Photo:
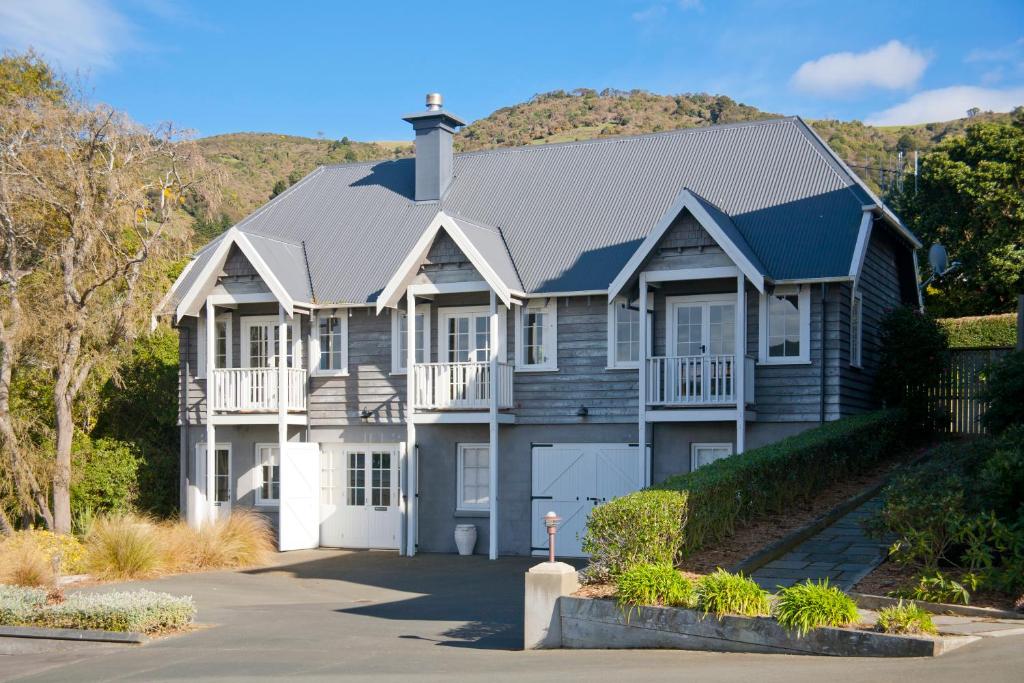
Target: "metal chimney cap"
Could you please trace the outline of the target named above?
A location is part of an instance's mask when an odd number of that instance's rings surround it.
[[[443,99],[441,93],[434,92],[426,94],[426,106],[428,111],[436,111],[442,109],[443,105]]]

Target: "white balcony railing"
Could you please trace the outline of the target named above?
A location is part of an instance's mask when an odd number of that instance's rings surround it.
[[[673,406],[723,404],[736,404],[735,369],[736,357],[732,354],[664,357],[651,357],[646,360],[647,404],[655,406]],[[753,403],[754,373],[753,359],[744,358],[745,392],[745,401]]]
[[[465,410],[488,409],[490,405],[490,366],[488,362],[415,363],[412,377],[414,384],[414,408],[433,410]],[[513,365],[506,363],[498,363],[498,409],[508,409],[513,407]]]
[[[278,399],[279,395],[278,386],[279,368],[227,368],[213,370],[211,379],[213,402],[213,410],[219,412],[276,412],[279,406]],[[305,411],[307,390],[306,381],[306,371],[299,368],[288,368],[285,372],[286,379],[285,404],[288,411]]]

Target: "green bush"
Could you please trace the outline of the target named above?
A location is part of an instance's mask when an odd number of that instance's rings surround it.
[[[932,574],[921,576],[917,584],[911,588],[898,590],[893,593],[897,597],[935,603],[968,605],[970,600],[970,591],[977,588],[977,578],[972,574],[967,574],[964,581],[956,581],[937,571]]]
[[[696,590],[699,607],[706,613],[714,613],[718,616],[733,614],[744,616],[768,616],[771,611],[770,595],[751,579],[740,574],[731,574],[719,568],[714,573],[706,575],[698,582]]]
[[[192,622],[196,611],[191,597],[177,597],[164,593],[156,593],[144,590],[129,592],[99,593],[94,594],[74,593],[62,601],[48,605],[47,590],[0,586],[0,625],[80,629],[95,629],[111,631],[151,633],[184,628]]]
[[[590,564],[585,573],[585,581],[612,581],[629,568],[643,564],[674,566],[678,558],[687,521],[687,496],[686,492],[646,490],[615,499],[592,509],[583,541],[583,550],[590,555]]]
[[[881,609],[878,613],[878,617],[875,625],[877,630],[885,633],[898,634],[923,634],[936,635],[937,631],[930,614],[919,607],[914,602],[904,603],[902,599],[897,605]]]
[[[1017,339],[1016,329],[1017,321],[1015,313],[939,319],[938,322],[946,332],[949,338],[949,347],[954,348],[1014,347]]]
[[[809,580],[780,590],[777,595],[774,611],[776,617],[783,626],[797,631],[798,635],[802,636],[812,629],[821,626],[845,626],[856,621],[859,615],[855,602],[837,587],[829,585],[826,580],[816,583]]]
[[[932,318],[908,307],[899,307],[889,312],[883,319],[880,326],[880,338],[881,352],[875,384],[875,393],[888,407],[902,406],[906,409],[913,424],[927,428],[927,390],[938,382],[943,370],[948,364],[948,338],[944,329]]]
[[[1010,354],[986,370],[985,375],[985,383],[982,398],[990,404],[981,418],[982,423],[992,434],[1000,434],[1014,425],[1024,424],[1024,351],[1018,351]]]
[[[591,565],[585,572],[589,580],[605,581],[637,563],[678,563],[683,556],[709,543],[718,542],[730,536],[739,525],[764,515],[784,512],[794,505],[811,498],[822,489],[849,476],[869,470],[881,462],[904,451],[905,430],[901,411],[880,411],[831,422],[776,443],[734,457],[718,460],[693,472],[671,478],[656,487],[617,498],[592,510],[582,548],[591,555]]]
[[[670,564],[639,564],[619,574],[616,581],[618,603],[624,610],[631,607],[649,605],[683,607],[696,607],[696,593],[692,582],[686,578]]]
[[[77,517],[88,517],[97,513],[122,512],[130,510],[138,494],[138,481],[137,476],[140,459],[133,444],[108,438],[92,440],[80,435],[75,441],[75,450],[73,456],[73,468],[74,476],[71,487],[72,514]]]

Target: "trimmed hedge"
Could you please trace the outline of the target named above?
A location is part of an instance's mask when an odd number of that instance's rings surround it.
[[[676,563],[705,544],[729,537],[739,525],[767,514],[780,513],[845,477],[866,471],[904,450],[908,432],[902,411],[887,410],[845,418],[734,457],[720,459],[693,472],[673,477],[656,487],[617,498],[592,510],[582,548],[592,556],[586,578],[598,581],[614,577],[638,563]]]
[[[949,344],[951,348],[1006,347],[1012,347],[1016,344],[1017,336],[1017,317],[1015,313],[993,315],[938,319],[939,324],[945,329],[949,336]]]
[[[0,585],[0,625],[79,629],[95,629],[111,631],[152,633],[184,628],[192,622],[196,611],[191,597],[177,597],[164,593],[158,593],[142,590],[130,592],[98,593],[94,594],[78,593],[69,594],[63,601],[48,605],[48,592],[42,589],[13,587]]]

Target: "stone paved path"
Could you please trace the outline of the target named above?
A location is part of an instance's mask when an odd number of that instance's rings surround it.
[[[848,591],[884,558],[892,541],[888,539],[879,540],[869,537],[861,525],[881,508],[881,499],[877,497],[867,501],[786,554],[756,570],[751,576],[764,588],[774,592],[778,586],[787,587],[807,579],[829,579],[830,583]]]

